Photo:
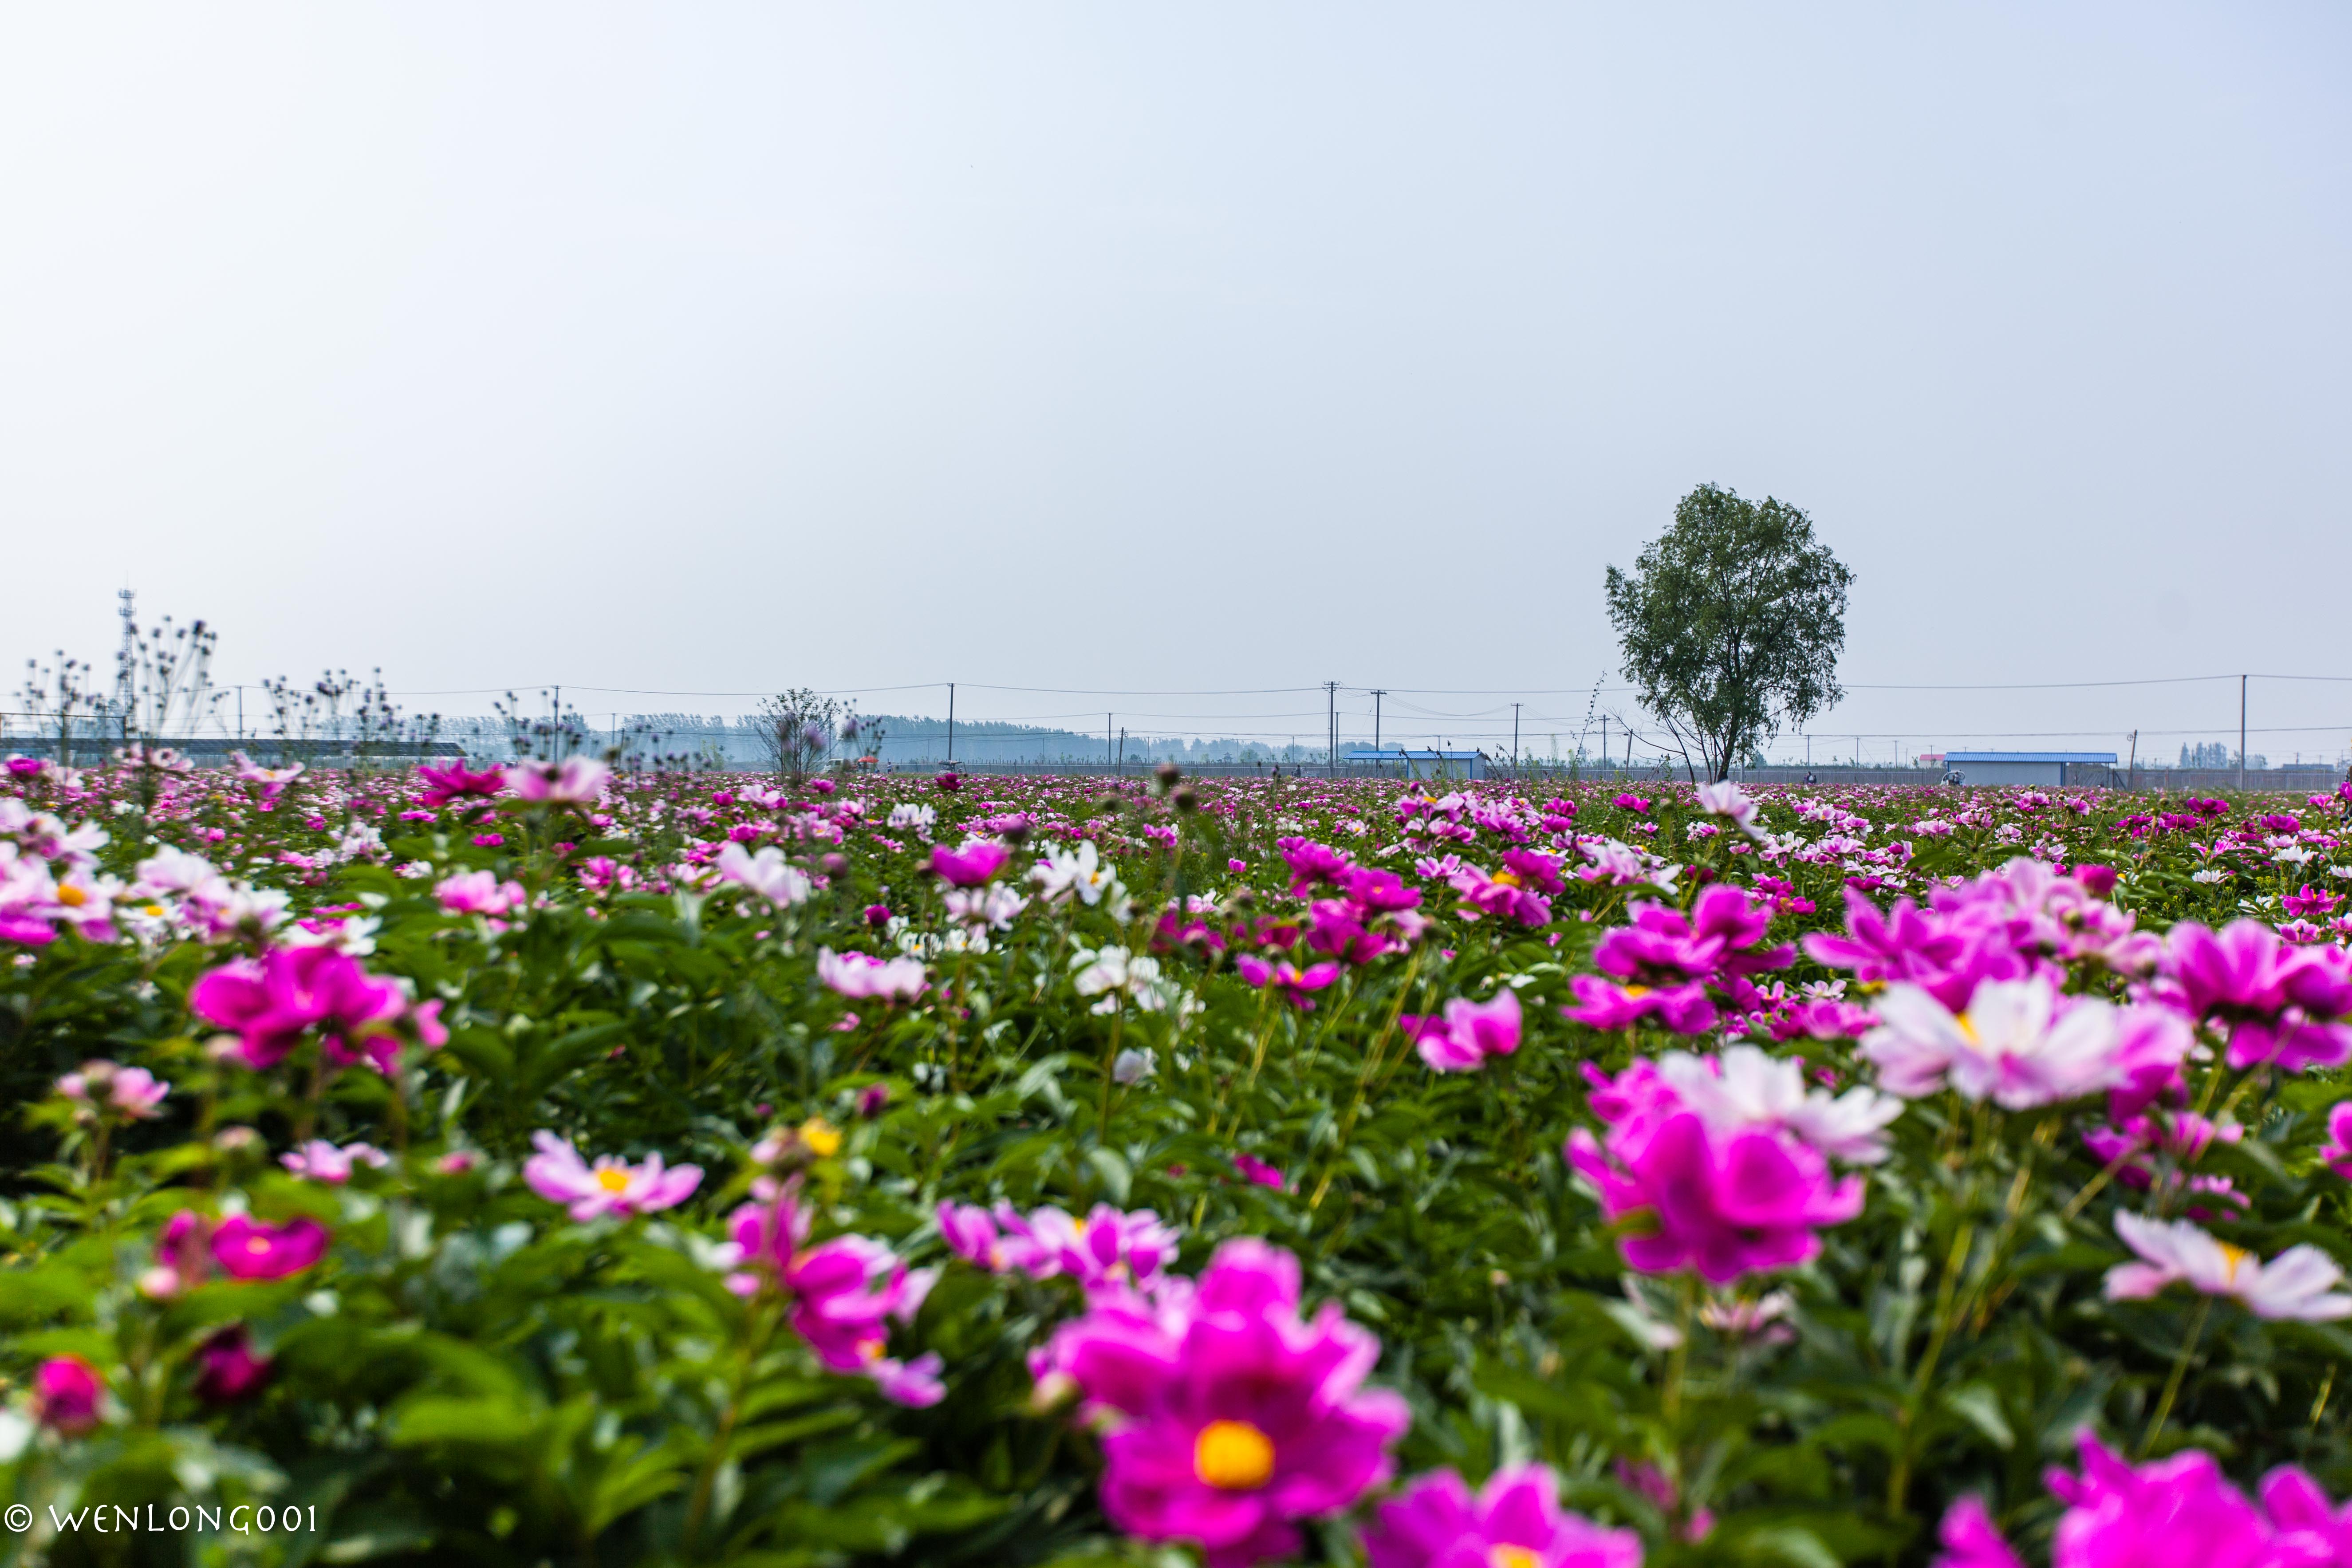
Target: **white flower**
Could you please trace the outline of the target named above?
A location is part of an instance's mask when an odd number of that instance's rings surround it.
[[[1772,1058],[1756,1046],[1741,1044],[1724,1048],[1714,1064],[1686,1052],[1673,1051],[1659,1059],[1658,1072],[1685,1105],[1699,1114],[1715,1131],[1729,1131],[1744,1126],[1780,1125],[1823,1153],[1856,1163],[1875,1163],[1888,1155],[1883,1130],[1903,1112],[1902,1100],[1859,1086],[1836,1098],[1824,1089],[1807,1090],[1799,1061]]]
[[[2307,863],[2315,858],[2313,851],[2299,844],[2291,844],[2276,850],[2271,857],[2273,862],[2291,864],[2300,866]]]
[[[1047,903],[1060,904],[1074,894],[1088,906],[1097,905],[1108,893],[1116,899],[1122,891],[1114,867],[1101,860],[1097,847],[1092,840],[1081,840],[1075,852],[1046,846],[1046,858],[1031,870],[1028,879],[1038,885]]]
[[[2192,881],[2203,884],[2213,884],[2228,879],[2231,873],[2225,869],[2211,868],[2207,868],[2192,873]]]
[[[394,868],[395,875],[405,879],[416,879],[432,876],[435,868],[432,861],[425,859],[419,859],[405,863]]]
[[[1891,984],[1874,1007],[1881,1023],[1863,1039],[1857,1053],[1879,1067],[1881,1085],[1894,1094],[1915,1099],[1948,1085],[1972,1102],[1990,1099],[2006,1109],[2020,1110],[2080,1097],[2111,1086],[2118,1067],[2118,1026],[2113,1005],[2095,998],[2075,998],[2061,1015],[2057,990],[2046,978],[2037,976],[2023,982],[1981,982],[1965,1011],[1957,1016],[1928,993],[1912,984]]]
[[[936,822],[936,809],[929,805],[901,804],[893,807],[887,820],[887,826],[893,829],[915,828],[927,829]]]
[[[1112,1071],[1113,1080],[1123,1086],[1131,1086],[1156,1073],[1157,1065],[1154,1054],[1148,1050],[1129,1047],[1121,1050],[1114,1060]]]
[[[2319,1321],[2352,1316],[2352,1296],[2330,1289],[2343,1279],[2343,1270],[2322,1251],[2307,1244],[2291,1247],[2266,1264],[2246,1250],[2219,1240],[2190,1221],[2160,1222],[2121,1211],[2114,1220],[2117,1234],[2144,1261],[2116,1265],[2105,1277],[2105,1293],[2111,1300],[2137,1300],[2151,1297],[2179,1280],[2205,1294],[2231,1297],[2262,1318]]]
[[[715,865],[719,880],[737,883],[781,907],[799,906],[809,898],[812,883],[804,874],[788,863],[780,850],[772,846],[762,847],[755,857],[747,853],[740,843],[730,842],[720,850]]]

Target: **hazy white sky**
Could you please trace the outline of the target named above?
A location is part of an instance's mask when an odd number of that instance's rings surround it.
[[[586,689],[727,692],[961,680],[961,713],[1045,716],[1125,707],[1138,728],[1317,728],[1321,697],[1103,699],[974,687],[1527,689],[1531,712],[1580,716],[1612,651],[1600,588],[1702,479],[1801,504],[1858,575],[1844,675],[1857,685],[2116,679],[2233,670],[2352,676],[2342,598],[2352,547],[2352,12],[2340,5],[20,5],[0,14],[0,499],[7,656],[111,650],[113,591],[220,625],[223,679],[382,665],[395,689],[438,692],[560,681],[590,710],[749,706]],[[1947,736],[2084,729],[2234,730],[2236,683],[2058,692],[1861,692],[1819,728]],[[2260,751],[2339,752],[2352,726],[2352,682],[2255,683]],[[1494,700],[1424,695],[1391,700],[1455,715]],[[870,694],[869,709],[937,708],[919,692]],[[479,711],[485,699],[446,694],[410,706]]]

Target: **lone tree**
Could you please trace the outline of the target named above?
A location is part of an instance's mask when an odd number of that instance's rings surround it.
[[[1834,677],[1852,572],[1815,540],[1808,514],[1773,498],[1756,502],[1708,483],[1680,500],[1670,529],[1643,552],[1630,575],[1610,565],[1605,584],[1610,616],[1620,636],[1623,666],[1644,708],[1669,725],[1688,761],[1695,748],[1712,779],[1724,779],[1732,763],[1786,724],[1801,723],[1843,697]]]

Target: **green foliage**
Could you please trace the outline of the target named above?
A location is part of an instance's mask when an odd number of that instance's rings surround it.
[[[1647,710],[1668,724],[1714,780],[1783,724],[1798,724],[1842,698],[1835,674],[1852,572],[1816,541],[1808,514],[1771,497],[1757,503],[1714,485],[1702,485],[1678,501],[1670,529],[1643,550],[1631,574],[1608,567],[1605,589],[1610,617],[1619,635],[1623,668]]]

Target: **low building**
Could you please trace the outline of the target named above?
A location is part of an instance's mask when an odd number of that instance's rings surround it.
[[[1486,776],[1487,758],[1478,750],[1418,750],[1392,747],[1358,748],[1343,754],[1342,761],[1351,769],[1371,766],[1411,778],[1478,779]]]
[[[1972,784],[2032,785],[2050,787],[2105,785],[2118,760],[2116,752],[1949,752],[1943,759],[1948,769],[1960,773],[1962,784]]]

